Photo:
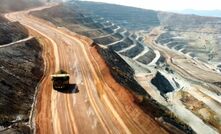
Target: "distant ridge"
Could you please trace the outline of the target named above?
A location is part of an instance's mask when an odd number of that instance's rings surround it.
[[[203,16],[219,17],[221,17],[221,10],[196,10],[190,9],[186,9],[181,11],[176,11],[177,13],[188,14],[193,14]]]

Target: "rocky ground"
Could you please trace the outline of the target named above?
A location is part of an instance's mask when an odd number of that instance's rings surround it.
[[[30,116],[31,111],[37,86],[43,75],[44,67],[42,56],[42,50],[41,46],[35,38],[29,37],[29,34],[26,28],[17,22],[10,22],[4,18],[5,17],[0,16],[0,76],[0,133],[31,133],[31,130],[29,126]],[[3,0],[0,5],[0,11],[6,12],[15,8],[5,5],[8,1],[7,2]],[[25,7],[21,6],[14,10],[22,9]],[[6,6],[8,7],[1,7]]]
[[[28,37],[28,32],[22,25],[17,22],[11,22],[7,21],[4,17],[0,15],[0,36],[1,40],[0,41],[0,45],[2,45],[17,41]]]
[[[16,22],[9,22],[5,23],[0,23],[0,32],[1,30],[0,37],[1,38],[0,45],[10,44],[9,43],[17,41],[28,37],[28,33],[26,29],[23,26]]]
[[[36,90],[36,87],[41,78],[43,74],[43,60],[41,56],[41,48],[38,42],[34,38],[22,43],[17,43],[11,46],[7,47],[0,48],[0,56],[1,66],[0,73],[1,71],[0,86],[1,90],[0,95],[0,126],[7,127],[12,125],[12,128],[20,127],[20,124],[23,128],[23,123],[27,123],[29,120],[30,113],[34,95]]]

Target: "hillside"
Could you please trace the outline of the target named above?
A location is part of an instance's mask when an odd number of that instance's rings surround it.
[[[221,60],[221,56],[219,52],[221,50],[221,46],[220,42],[221,34],[221,18],[209,17],[205,17],[193,15],[184,15],[169,13],[161,13],[163,12],[159,13],[159,19],[160,17],[162,27],[164,27],[164,33],[161,34],[157,41],[159,44],[168,46],[169,48],[174,49],[183,53],[199,59],[207,63],[213,64],[213,65],[217,66]]]
[[[44,66],[42,56],[42,49],[40,45],[36,39],[32,37],[29,37],[29,34],[26,28],[17,22],[10,22],[6,19],[0,15],[0,64],[1,62],[0,71],[0,133],[30,133],[31,129],[26,125],[24,125],[28,123],[35,92],[38,83],[43,75]]]
[[[28,0],[1,0],[0,3],[0,12],[3,13],[13,11],[25,10],[24,9],[36,6],[42,5],[42,3],[38,0],[26,1]]]
[[[78,4],[83,10],[86,13],[91,13],[95,15],[97,15],[113,22],[120,26],[122,26],[130,30],[141,30],[146,29],[146,30],[152,27],[159,26],[160,22],[157,16],[157,12],[152,10],[148,10],[137,8],[133,8],[125,6],[115,5],[102,3],[86,2],[80,2],[79,0]]]
[[[221,10],[196,10],[190,9],[186,9],[181,11],[177,11],[178,13],[187,14],[193,14],[203,16],[210,16],[217,17],[221,17]]]
[[[42,76],[43,68],[43,60],[41,57],[41,49],[38,43],[34,38],[25,42],[17,43],[9,47],[0,48],[0,57],[1,67],[0,71],[1,73],[0,86],[1,90],[0,95],[0,126],[4,126],[6,127],[13,124],[17,122],[26,122],[29,120],[29,116],[33,100],[33,96],[35,92],[35,87],[37,86],[38,82]]]
[[[180,51],[185,54],[189,55],[207,63],[212,64],[218,68],[220,63],[221,55],[219,52],[221,50],[221,46],[220,42],[221,38],[221,18],[217,17],[206,17],[194,15],[187,15],[174,13],[154,11],[117,5],[101,3],[91,2],[77,2],[78,5],[83,13],[85,14],[104,18],[104,20],[109,20],[117,25],[124,27],[140,36],[146,35],[150,30],[156,27],[162,27],[163,31],[159,38],[157,41],[159,44],[168,46],[170,48]]]

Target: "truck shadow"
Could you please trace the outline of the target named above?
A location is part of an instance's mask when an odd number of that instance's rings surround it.
[[[70,94],[74,93],[78,93],[79,92],[77,84],[68,84],[70,85],[66,88],[62,89],[56,89],[56,91],[63,93]]]

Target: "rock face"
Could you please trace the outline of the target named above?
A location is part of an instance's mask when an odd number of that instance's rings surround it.
[[[25,38],[28,37],[28,33],[26,29],[21,25],[17,22],[6,22],[4,23],[0,23],[0,45],[6,44],[20,40]]]
[[[151,81],[151,83],[156,86],[161,93],[161,94],[165,94],[169,92],[171,92],[175,89],[173,87],[167,79],[159,72],[158,71],[156,75]]]
[[[17,22],[10,22],[2,16],[0,14],[0,45],[4,45],[9,43],[17,41],[28,37],[28,32],[26,28],[19,23]]]
[[[43,75],[44,66],[42,56],[42,49],[40,45],[37,40],[33,38],[23,41],[16,43],[16,41],[24,39],[28,37],[28,31],[22,25],[17,22],[9,22],[4,18],[0,16],[0,77],[0,133],[29,133],[31,132],[29,127],[24,124],[29,121],[29,117],[31,109],[33,102],[36,87]],[[11,43],[13,45],[5,46],[3,45]],[[3,129],[9,127],[8,126],[12,127],[9,129]]]
[[[0,48],[0,64],[1,62],[0,71],[0,126],[6,126],[13,124],[12,121],[16,120],[19,122],[24,122],[28,121],[32,103],[33,103],[33,98],[37,85],[41,78],[43,74],[43,60],[41,56],[41,47],[35,39],[31,39],[31,40],[8,47]]]
[[[97,47],[98,52],[103,56],[101,57],[103,57],[110,68],[111,72],[113,76],[119,83],[137,93],[138,94],[143,95],[147,95],[146,91],[135,81],[134,76],[134,70],[120,57],[117,53],[110,49],[104,49],[98,46]]]
[[[6,19],[0,15],[0,133],[23,133],[29,133],[31,132],[29,127],[24,124],[28,122],[34,95],[37,85],[43,75],[43,68],[44,70],[43,60],[41,54],[42,50],[39,43],[34,38],[23,42],[13,44],[5,48],[3,45],[15,42],[29,37],[27,29],[17,22],[10,22]],[[0,13],[4,13],[8,12],[21,10],[35,6],[42,5],[38,0],[26,1],[28,0],[0,0]],[[4,129],[10,126],[12,127],[9,129]]]

